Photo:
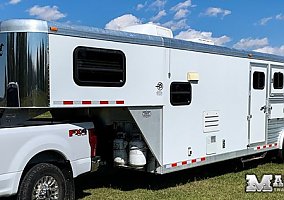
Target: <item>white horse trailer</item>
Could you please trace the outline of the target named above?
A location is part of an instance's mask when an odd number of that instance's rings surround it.
[[[162,174],[235,158],[256,158],[268,152],[279,152],[283,157],[284,115],[284,92],[283,85],[284,57],[254,52],[250,52],[174,39],[166,37],[99,29],[95,28],[73,26],[36,20],[9,20],[1,23],[0,42],[0,105],[2,109],[1,127],[27,126],[26,122],[43,112],[50,111],[54,120],[93,121],[98,135],[97,153],[101,158],[101,163],[105,164],[110,163],[116,166],[142,170]]]

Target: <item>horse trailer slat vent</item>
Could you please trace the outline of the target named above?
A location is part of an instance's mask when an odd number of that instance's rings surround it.
[[[220,130],[220,125],[219,127],[220,122],[219,113],[218,111],[207,111],[203,113],[203,132],[205,133],[212,132],[216,132]]]

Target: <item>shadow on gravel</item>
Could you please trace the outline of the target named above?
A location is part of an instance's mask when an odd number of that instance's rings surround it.
[[[76,198],[83,198],[92,195],[83,191],[85,190],[99,188],[107,188],[118,189],[124,191],[129,191],[139,189],[158,190],[176,186],[186,184],[193,181],[205,179],[222,175],[229,173],[239,172],[245,169],[254,168],[261,164],[271,162],[271,160],[264,160],[248,164],[244,167],[240,161],[234,160],[230,160],[232,161],[227,161],[209,165],[181,171],[168,174],[160,175],[151,174],[143,172],[127,170],[125,169],[117,169],[110,172],[98,172],[84,175],[80,177],[76,180]]]

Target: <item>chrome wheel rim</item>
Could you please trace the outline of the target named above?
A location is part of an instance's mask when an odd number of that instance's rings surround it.
[[[45,176],[38,180],[33,189],[32,198],[32,200],[58,200],[59,198],[59,187],[58,183],[55,178],[54,178],[51,176]]]

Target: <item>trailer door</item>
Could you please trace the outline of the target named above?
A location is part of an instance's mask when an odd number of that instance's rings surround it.
[[[251,64],[250,77],[250,84],[249,117],[248,116],[249,122],[249,143],[250,145],[257,144],[265,142],[266,138],[266,122],[267,118],[266,117],[267,107],[266,102],[267,104],[266,98],[267,100],[267,65],[259,64]]]

